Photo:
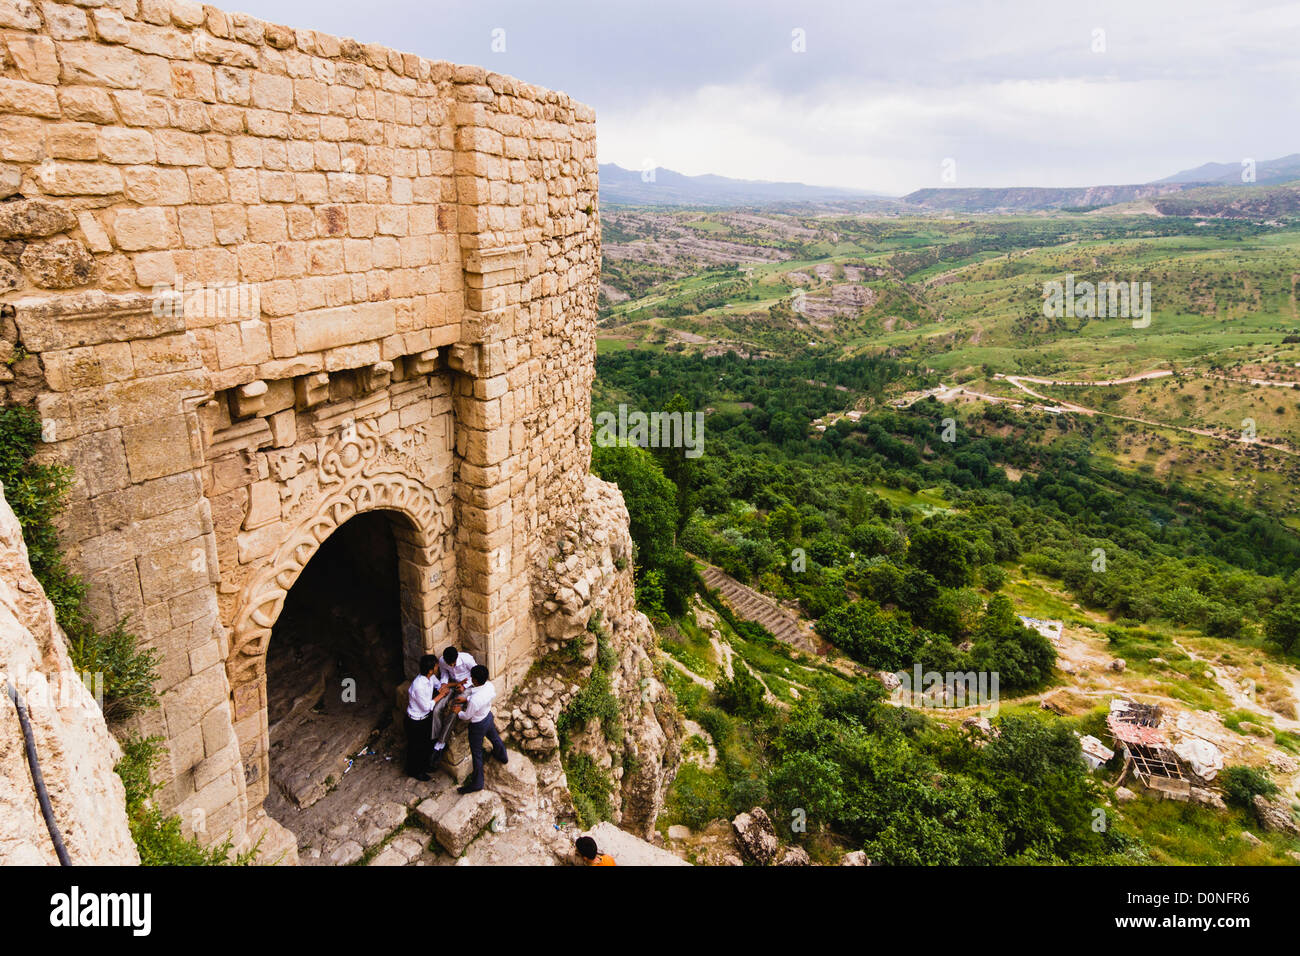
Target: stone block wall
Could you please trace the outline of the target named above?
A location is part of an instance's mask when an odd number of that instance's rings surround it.
[[[266,786],[265,647],[285,594],[322,540],[353,513],[379,508],[398,513],[405,658],[457,641],[489,664],[500,687],[518,681],[538,652],[529,564],[580,505],[590,452],[589,406],[599,261],[594,114],[565,96],[475,68],[453,65],[179,0],[0,0],[0,354],[4,400],[38,409],[49,458],[73,466],[77,478],[63,532],[72,564],[87,580],[93,614],[104,623],[124,618],[162,655],[162,707],[143,718],[141,730],[166,736],[171,759],[162,801],[208,838],[247,840]]]

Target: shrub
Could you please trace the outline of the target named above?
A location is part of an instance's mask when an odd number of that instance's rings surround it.
[[[572,754],[564,757],[563,763],[568,783],[568,787],[579,823],[585,829],[612,817],[612,807],[610,799],[613,787],[609,777],[588,754]]]
[[[124,622],[120,622],[104,634],[85,625],[69,632],[69,652],[78,671],[104,675],[104,717],[110,723],[128,718],[141,710],[155,706],[157,702],[154,684],[158,677],[157,669],[159,662],[158,652],[153,649],[139,649],[137,637],[126,630]]]
[[[1279,788],[1270,778],[1266,770],[1237,765],[1226,767],[1221,773],[1219,777],[1227,801],[1234,805],[1250,809],[1253,805],[1253,796],[1258,795],[1270,798],[1278,792]]]
[[[979,572],[980,585],[990,591],[999,591],[1006,582],[1006,571],[1000,565],[991,564],[982,566]]]
[[[760,681],[752,675],[743,663],[737,661],[731,678],[724,677],[715,683],[715,689],[720,705],[729,713],[740,718],[751,720],[762,718],[767,712],[764,687]]]
[[[702,727],[710,736],[720,750],[731,736],[731,722],[726,712],[716,707],[701,707],[695,716]]]
[[[674,818],[693,830],[703,830],[712,820],[729,817],[730,803],[724,791],[724,775],[718,770],[706,771],[694,763],[684,763],[678,771],[667,801],[666,814],[670,819]]]
[[[32,459],[40,440],[41,425],[33,411],[19,407],[0,408],[0,478],[6,499],[17,517],[22,531],[32,569],[55,608],[57,620],[66,630],[80,621],[84,587],[81,581],[65,566],[54,520],[64,508],[72,477],[71,469],[36,462]]]
[[[588,681],[570,702],[557,721],[557,731],[562,742],[566,740],[569,732],[584,725],[593,718],[599,719],[608,739],[618,737],[619,712],[617,699],[613,696],[611,683],[607,672],[595,666]]]
[[[57,621],[67,636],[71,660],[77,671],[103,676],[105,720],[120,721],[157,704],[152,684],[157,680],[158,654],[153,650],[140,650],[137,637],[127,631],[122,621],[103,634],[93,626],[84,610],[85,586],[65,564],[54,520],[63,509],[73,475],[69,469],[37,462],[32,459],[40,439],[40,424],[34,413],[22,407],[0,409],[0,483],[21,527],[33,573],[54,606]]]
[[[258,850],[258,845],[232,858],[233,844],[228,839],[210,848],[205,847],[193,838],[186,838],[181,831],[181,818],[166,815],[152,803],[152,797],[161,786],[151,781],[152,766],[167,752],[161,745],[162,738],[154,736],[145,738],[133,733],[122,741],[123,756],[114,768],[124,785],[129,826],[143,866],[171,865],[190,866],[249,865]]]
[[[819,635],[860,663],[873,668],[894,671],[907,668],[915,661],[917,653],[925,641],[924,635],[914,630],[902,621],[883,611],[872,600],[863,599],[832,611],[818,621],[816,628]]]
[[[637,607],[657,623],[666,623],[668,619],[665,603],[663,573],[660,569],[643,572],[640,581],[635,584],[635,600]]]

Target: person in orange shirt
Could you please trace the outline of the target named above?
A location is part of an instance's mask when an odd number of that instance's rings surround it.
[[[588,836],[583,836],[576,840],[575,847],[581,863],[588,866],[613,866],[617,865],[613,857],[607,854],[601,854],[594,839]]]

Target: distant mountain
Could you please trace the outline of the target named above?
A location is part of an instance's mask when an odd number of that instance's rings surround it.
[[[601,202],[632,205],[694,206],[737,206],[881,199],[883,194],[845,188],[813,186],[795,182],[777,182],[735,179],[711,174],[690,176],[660,167],[644,174],[639,170],[630,170],[611,163],[599,165],[600,184],[599,193]]]
[[[1180,172],[1157,182],[1164,183],[1192,183],[1206,185],[1252,185],[1241,180],[1243,169],[1241,162],[1231,163],[1210,163]],[[1254,185],[1270,185],[1300,180],[1300,152],[1276,159],[1256,162]]]
[[[610,163],[599,165],[601,202],[630,205],[703,207],[844,205],[850,203],[859,211],[900,214],[952,213],[963,214],[1017,214],[1072,209],[1084,210],[1143,200],[1164,200],[1192,188],[1207,187],[1273,186],[1300,180],[1300,153],[1256,163],[1254,184],[1242,184],[1240,163],[1208,163],[1150,183],[1077,187],[923,188],[895,200],[880,193],[837,187],[814,186],[801,183],[734,179],[717,175],[690,176],[660,167],[646,174]],[[1245,207],[1235,209],[1220,195],[1205,195],[1184,208],[1224,208],[1224,215],[1245,212]],[[1253,204],[1250,209],[1275,209],[1278,201],[1287,208],[1293,200],[1289,194]]]
[[[1038,187],[983,188],[924,188],[902,197],[901,202],[930,211],[948,211],[962,213],[1017,213],[1074,208],[1091,208],[1159,196],[1189,188],[1185,183],[1163,183],[1052,188]]]

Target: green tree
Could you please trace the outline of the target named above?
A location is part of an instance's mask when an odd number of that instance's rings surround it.
[[[693,509],[694,486],[697,482],[698,458],[687,457],[687,449],[684,442],[688,417],[695,414],[690,403],[679,392],[663,406],[663,412],[670,416],[677,416],[682,422],[681,431],[676,434],[683,438],[683,443],[655,448],[654,455],[665,475],[676,487],[675,503],[677,512],[676,529],[679,533],[685,526]],[[703,436],[691,431],[695,441],[701,441]]]
[[[716,692],[719,703],[723,709],[734,716],[749,720],[759,719],[766,715],[768,709],[765,699],[765,692],[762,683],[752,675],[743,661],[736,661],[731,678],[723,677],[716,683]]]
[[[1105,853],[1112,847],[1104,832],[1093,829],[1093,810],[1100,802],[1094,782],[1086,770],[1078,740],[1066,723],[1051,719],[1008,715],[998,722],[998,734],[981,751],[972,770],[986,781],[998,795],[998,816],[1005,828],[1007,856],[1032,861],[1050,862],[1090,859]]]
[[[915,630],[894,616],[884,611],[873,601],[863,599],[831,610],[817,622],[816,629],[822,637],[854,659],[870,667],[891,671],[908,668],[915,662],[917,652],[925,642],[925,635]]]
[[[787,502],[783,504],[768,515],[767,523],[769,536],[775,540],[782,540],[790,544],[796,544],[800,539],[802,528],[802,518],[798,510]]]
[[[999,689],[1021,691],[1035,689],[1048,681],[1055,663],[1056,654],[1051,642],[1036,631],[1024,625],[1015,613],[1011,600],[1006,595],[996,594],[989,602],[983,618],[976,629],[972,659],[978,669],[999,674]]]
[[[945,529],[923,528],[912,534],[908,554],[911,563],[934,576],[940,585],[951,588],[964,587],[972,582],[974,569],[974,546],[965,538]]]
[[[1284,653],[1289,653],[1300,639],[1300,601],[1290,601],[1272,608],[1265,620],[1265,635],[1268,641],[1279,646]]]
[[[603,479],[614,482],[621,489],[629,514],[631,534],[637,549],[638,564],[645,570],[662,569],[675,550],[676,508],[676,490],[649,452],[636,446],[621,444],[608,447],[593,446],[592,470]]]

